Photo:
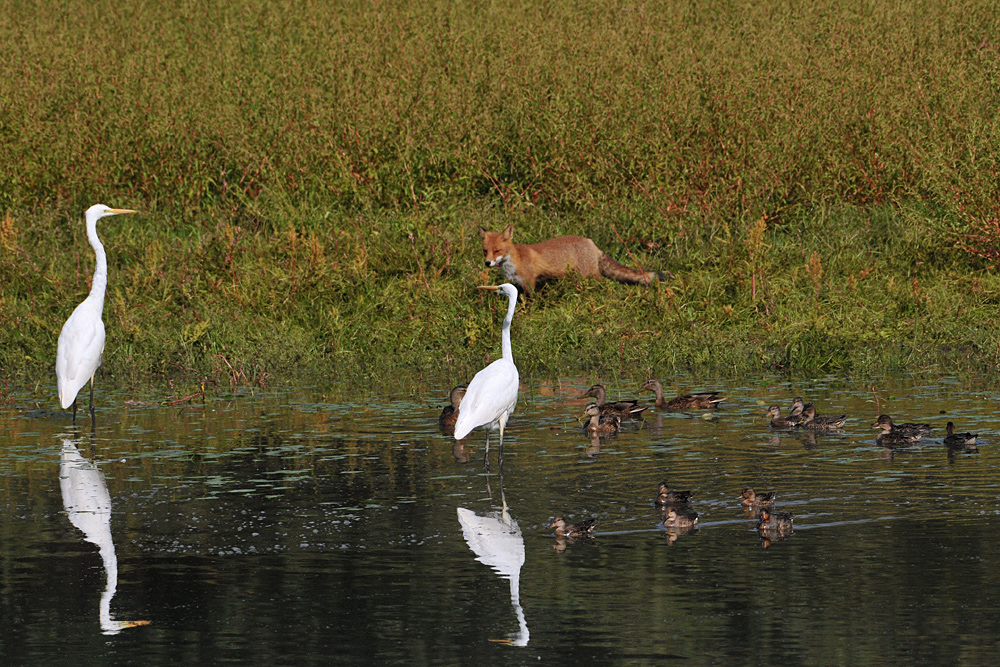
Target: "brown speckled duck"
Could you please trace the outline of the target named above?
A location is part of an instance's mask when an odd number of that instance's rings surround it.
[[[567,524],[562,516],[555,516],[550,528],[554,530],[557,537],[565,537],[576,538],[592,536],[596,522],[596,518],[590,518],[574,524]]]
[[[707,410],[715,408],[717,404],[727,399],[718,396],[718,392],[709,392],[686,395],[674,398],[668,401],[664,399],[662,385],[658,380],[648,379],[640,389],[642,391],[653,391],[656,399],[654,405],[659,409],[669,412],[683,412],[699,410]]]
[[[589,416],[589,419],[584,426],[584,430],[588,435],[607,436],[613,435],[619,433],[621,421],[618,416],[613,414],[602,416],[600,409],[595,403],[589,403],[586,407],[583,416]]]
[[[675,508],[671,507],[667,509],[666,515],[663,521],[663,525],[669,529],[688,529],[692,528],[697,524],[698,518],[697,513],[691,512],[679,513]]]
[[[450,405],[444,407],[439,417],[439,426],[442,431],[454,431],[454,427],[457,420],[460,404],[465,394],[467,385],[463,384],[457,386],[452,389],[449,396],[450,400]]]
[[[693,496],[693,492],[689,490],[682,491],[670,490],[665,482],[660,482],[656,500],[656,505],[662,509],[670,505],[687,504]]]
[[[950,420],[947,424],[947,434],[944,440],[944,444],[950,447],[955,448],[973,447],[976,446],[977,434],[969,433],[955,433],[955,426]]]
[[[788,429],[795,428],[799,423],[799,416],[782,417],[779,405],[771,405],[763,417],[770,418],[770,424],[772,428]]]
[[[882,431],[877,438],[878,442],[884,444],[907,444],[919,441],[922,436],[930,433],[931,427],[926,424],[907,423],[898,425],[894,424],[890,416],[882,413],[872,426]]]
[[[776,498],[776,492],[757,493],[752,487],[745,487],[741,493],[742,505],[749,508],[756,507],[760,507],[773,506]]]
[[[774,512],[766,508],[761,508],[757,527],[758,531],[782,534],[790,532],[793,527],[793,515],[789,513],[779,512]]]
[[[842,427],[846,420],[846,414],[834,417],[817,416],[814,405],[811,403],[804,406],[802,417],[799,427],[814,430],[825,430],[838,429]]]
[[[801,420],[801,416],[805,406],[802,397],[795,397],[792,402],[788,418],[794,420]]]
[[[638,401],[634,400],[619,401],[614,403],[607,403],[606,398],[607,392],[603,384],[594,384],[583,396],[590,396],[595,398],[596,405],[600,408],[601,416],[616,415],[623,421],[636,421],[642,419],[641,414],[648,409],[646,406],[639,406]]]

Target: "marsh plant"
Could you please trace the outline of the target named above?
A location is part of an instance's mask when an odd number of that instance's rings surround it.
[[[518,354],[526,374],[616,363],[622,368],[760,368],[885,370],[941,362],[997,369],[996,199],[1000,54],[996,16],[937,3],[747,4],[685,3],[484,5],[470,2],[306,3],[290,7],[260,0],[184,5],[68,1],[57,6],[5,2],[0,30],[0,79],[5,157],[0,164],[0,366],[6,374],[48,374],[60,323],[88,286],[93,259],[82,232],[81,211],[97,201],[141,210],[134,220],[101,228],[111,262],[104,371],[136,377],[189,371],[227,383],[310,369],[371,376],[402,365],[463,376],[494,354],[499,312],[472,288],[497,276],[483,275],[476,229],[515,223],[521,243],[569,233],[589,236],[618,261],[666,272],[667,281],[646,289],[571,278],[545,285],[513,327],[533,343]]]

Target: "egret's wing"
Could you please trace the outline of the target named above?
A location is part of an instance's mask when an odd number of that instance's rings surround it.
[[[519,384],[519,374],[513,363],[501,358],[479,371],[469,384],[461,404],[455,430],[456,439],[462,439],[474,428],[496,422],[502,414],[512,412],[516,404]]]
[[[94,374],[100,363],[106,339],[105,329],[100,312],[86,301],[78,306],[64,325],[59,337],[56,364],[56,371],[59,388],[60,401],[64,409],[72,405],[78,392]]]

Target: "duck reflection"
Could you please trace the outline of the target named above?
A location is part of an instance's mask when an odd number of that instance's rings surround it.
[[[950,463],[954,463],[958,455],[965,456],[963,455],[977,454],[979,450],[977,444],[974,443],[956,446],[950,445],[947,446],[947,459]]]
[[[522,607],[519,601],[519,574],[525,559],[525,549],[521,531],[516,521],[509,513],[505,500],[501,511],[479,515],[468,509],[457,507],[458,518],[462,528],[464,538],[470,548],[476,555],[476,560],[490,566],[501,576],[509,580],[511,601],[520,629],[502,642],[518,646],[527,646],[529,639],[529,632]]]
[[[601,446],[601,437],[595,434],[590,437],[590,444],[586,450],[585,453],[588,458],[596,458],[600,454]]]
[[[106,587],[101,596],[99,615],[102,632],[106,635],[114,635],[126,628],[148,625],[150,621],[117,621],[112,618],[110,607],[117,585],[117,560],[111,532],[111,502],[103,474],[94,464],[83,457],[72,441],[63,439],[60,468],[60,484],[63,502],[71,523],[83,533],[85,540],[98,546],[106,574]]]
[[[767,435],[767,443],[774,447],[780,447],[784,443],[800,443],[804,449],[809,450],[813,449],[818,445],[817,431],[802,429],[798,431],[789,431],[784,435],[779,435],[775,433]],[[820,434],[825,435],[828,433],[841,433],[837,430],[823,432],[820,430]]]
[[[466,464],[471,460],[472,450],[466,446],[464,438],[463,440],[454,440],[452,447],[452,453],[456,462],[462,464]]]

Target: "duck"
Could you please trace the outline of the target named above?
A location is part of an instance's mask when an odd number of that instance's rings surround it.
[[[550,528],[554,530],[557,537],[568,537],[573,538],[588,537],[593,535],[593,531],[596,524],[596,518],[590,518],[574,524],[567,524],[561,515],[555,517]]]
[[[953,422],[949,421],[946,426],[947,434],[943,441],[945,445],[956,448],[961,447],[971,447],[976,445],[977,434],[969,433],[955,433],[955,427]]]
[[[776,405],[771,405],[763,417],[770,418],[770,424],[772,428],[781,428],[783,429],[794,428],[799,425],[799,420],[798,416],[781,417],[780,406]]]
[[[746,507],[757,507],[772,506],[776,498],[776,492],[757,493],[752,487],[745,487],[741,493],[742,501],[742,505]]]
[[[667,510],[666,515],[663,521],[663,525],[670,529],[688,529],[692,528],[697,524],[698,518],[697,513],[691,512],[679,513],[672,507]]]
[[[920,424],[908,423],[897,425],[893,423],[890,415],[882,414],[877,419],[872,428],[877,428],[883,430],[876,440],[880,443],[913,443],[919,441],[923,435],[927,435],[931,430],[930,426],[926,424]]]
[[[801,416],[805,406],[803,399],[800,397],[795,397],[792,402],[788,419],[792,420],[801,421]]]
[[[802,414],[802,419],[797,426],[814,430],[824,430],[837,429],[842,427],[846,420],[846,413],[836,417],[829,417],[817,416],[814,404],[810,403],[805,405]]]
[[[655,407],[670,412],[683,412],[697,410],[706,410],[715,408],[717,404],[727,399],[718,396],[718,392],[709,392],[679,396],[668,401],[664,399],[662,385],[657,379],[649,379],[641,386],[640,391],[653,391],[655,395]]]
[[[467,385],[461,384],[453,387],[449,394],[450,404],[444,407],[439,417],[439,427],[443,430],[453,430],[458,417],[458,413],[461,402],[465,394]]]
[[[641,414],[649,407],[639,405],[637,400],[630,400],[620,401],[613,403],[606,403],[606,397],[607,393],[604,385],[600,384],[594,384],[582,396],[590,396],[596,399],[596,405],[601,409],[601,416],[616,415],[623,421],[642,420]]]
[[[761,508],[756,530],[764,532],[786,533],[791,531],[793,527],[793,514],[782,512],[773,512],[766,508]]]
[[[584,431],[589,435],[605,436],[617,434],[620,430],[621,420],[618,416],[613,414],[602,416],[600,409],[596,403],[589,403],[586,407],[583,416],[589,416],[589,420],[584,426]]]
[[[693,496],[693,491],[688,490],[684,491],[670,490],[665,482],[661,482],[659,485],[656,502],[657,507],[663,508],[675,504],[687,504]]]

